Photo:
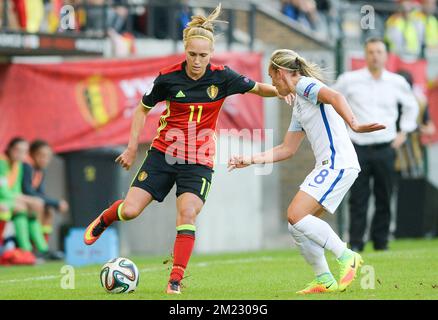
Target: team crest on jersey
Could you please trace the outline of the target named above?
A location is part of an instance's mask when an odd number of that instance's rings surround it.
[[[147,180],[145,179],[149,176],[148,175],[145,171],[141,171],[143,172],[140,172],[138,176],[138,180],[141,182],[145,180]]]
[[[213,85],[212,85],[207,88],[207,93],[211,100],[215,99],[217,97],[218,93],[219,90],[217,86]]]

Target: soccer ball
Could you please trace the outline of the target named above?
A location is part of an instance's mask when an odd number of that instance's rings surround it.
[[[133,292],[136,288],[138,284],[139,280],[139,274],[137,266],[130,260],[126,258],[120,257],[109,261],[103,265],[100,273],[100,277],[101,283],[104,289],[109,293],[126,293]]]

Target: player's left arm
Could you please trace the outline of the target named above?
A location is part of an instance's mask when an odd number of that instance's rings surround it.
[[[298,150],[305,136],[305,131],[288,131],[285,135],[282,143],[278,145],[273,148],[260,153],[256,154],[252,156],[233,156],[229,159],[228,166],[229,172],[237,168],[243,168],[253,164],[261,164],[272,163],[285,160],[290,158],[294,156]]]
[[[290,106],[293,100],[293,96],[289,95],[285,97],[280,95],[275,87],[269,84],[265,83],[256,82],[253,88],[247,92],[252,93],[258,95],[262,97],[277,97],[281,99],[284,99]]]
[[[250,93],[258,95],[262,97],[278,97],[285,100],[289,105],[293,99],[292,96],[283,97],[279,95],[277,89],[273,86],[269,84],[265,83],[257,82],[245,76],[238,73],[226,66],[224,68],[224,73],[227,85],[227,96],[229,96],[238,93],[242,94],[246,93]]]
[[[249,92],[263,97],[273,97],[278,96],[278,92],[276,88],[274,86],[264,83],[262,83],[256,82],[254,86]]]
[[[340,115],[353,131],[361,133],[367,132],[371,132],[387,128],[385,126],[379,123],[359,124],[352,110],[344,96],[340,93],[328,87],[324,86],[319,89],[318,95],[318,101],[323,103],[332,105],[336,112]]]

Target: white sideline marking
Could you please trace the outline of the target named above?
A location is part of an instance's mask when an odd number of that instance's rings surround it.
[[[262,257],[258,258],[233,259],[219,261],[203,262],[199,262],[191,264],[191,266],[200,267],[208,267],[214,265],[226,264],[245,263],[250,263],[264,261],[271,261],[275,258],[267,256]],[[64,276],[60,274],[58,275],[48,275],[42,276],[17,279],[0,280],[0,284],[20,282],[36,281],[40,281],[56,279]],[[162,267],[156,267],[152,268],[145,268],[138,270],[142,273],[145,273],[165,270],[168,268]],[[89,272],[87,273],[83,273],[77,274],[80,276],[95,276],[99,274],[99,272]]]

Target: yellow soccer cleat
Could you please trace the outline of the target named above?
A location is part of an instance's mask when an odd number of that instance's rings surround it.
[[[338,285],[335,279],[331,273],[325,273],[321,275],[320,275],[314,280],[307,285],[303,290],[297,292],[295,293],[303,295],[307,294],[328,293],[334,292],[338,290]]]
[[[347,287],[351,284],[356,277],[359,269],[363,262],[361,255],[349,249],[346,249],[342,256],[337,260],[340,266],[340,270],[339,291],[345,291]]]

